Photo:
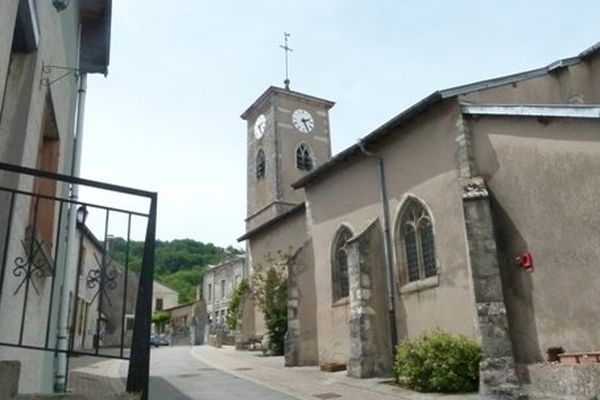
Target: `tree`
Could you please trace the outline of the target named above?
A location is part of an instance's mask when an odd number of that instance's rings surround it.
[[[204,271],[204,269],[200,267],[196,267],[186,270],[181,270],[168,274],[157,274],[157,278],[173,288],[179,293],[179,302],[183,304],[195,300],[196,294],[196,287],[201,284]]]
[[[168,323],[170,319],[170,315],[167,311],[161,310],[157,310],[152,313],[151,319],[152,323],[156,325],[158,332],[162,332],[164,328],[164,326]]]
[[[230,246],[226,248],[218,247],[211,243],[205,243],[189,239],[177,239],[170,241],[156,241],[155,252],[155,276],[157,280],[165,282],[179,293],[179,302],[184,303],[195,300],[196,288],[201,282],[204,269],[209,265],[218,264],[228,259],[242,255],[243,251]],[[144,242],[131,240],[128,244],[125,239],[117,237],[111,240],[111,246],[113,250],[112,256],[114,260],[123,265],[127,264],[132,271],[139,272],[141,268],[144,248]]]

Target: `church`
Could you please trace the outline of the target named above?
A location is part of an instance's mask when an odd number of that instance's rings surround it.
[[[568,353],[600,351],[599,308],[593,299],[600,288],[600,202],[600,43],[573,57],[559,60],[542,68],[434,92],[334,156],[331,152],[331,128],[328,114],[334,102],[285,88],[269,87],[241,116],[247,123],[247,207],[246,232],[238,240],[246,242],[250,272],[282,253],[291,255],[288,267],[288,329],[285,360],[287,366],[346,364],[349,376],[358,378],[389,375],[396,343],[435,328],[472,337],[481,344],[480,393],[491,398],[516,398],[523,387],[536,385],[560,392],[565,387],[549,387],[553,372],[540,367],[549,348],[561,347]],[[242,326],[245,332],[265,332],[261,314],[257,313]],[[575,383],[579,370],[573,366],[569,373]],[[600,379],[600,369],[592,370]]]

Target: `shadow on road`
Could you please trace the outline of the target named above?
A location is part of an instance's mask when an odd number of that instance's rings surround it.
[[[187,396],[166,380],[160,377],[156,376],[151,376],[149,386],[149,400],[191,400],[193,399]]]

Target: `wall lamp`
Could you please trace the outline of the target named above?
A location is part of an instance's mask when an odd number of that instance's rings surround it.
[[[66,9],[69,5],[71,1],[72,0],[53,0],[53,5],[58,12],[60,12]]]
[[[78,223],[82,225],[85,224],[88,214],[88,213],[87,209],[85,205],[82,205],[77,209],[76,214],[76,218]]]

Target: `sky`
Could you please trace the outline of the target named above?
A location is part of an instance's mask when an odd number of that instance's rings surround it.
[[[512,1],[290,0],[216,1],[194,0],[119,0],[113,2],[113,11],[109,76],[90,76],[86,104],[81,177],[158,192],[158,216],[157,239],[189,238],[218,245],[244,247],[235,240],[244,233],[246,206],[246,123],[238,117],[269,85],[282,86],[285,75],[283,32],[289,32],[291,89],[337,102],[330,112],[334,155],[435,90],[542,67],[558,59],[573,56],[599,41],[598,20],[600,1]]]

